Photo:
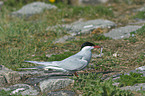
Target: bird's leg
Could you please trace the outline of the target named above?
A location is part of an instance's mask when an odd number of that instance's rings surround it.
[[[74,75],[75,73],[75,76],[79,77],[75,71]]]

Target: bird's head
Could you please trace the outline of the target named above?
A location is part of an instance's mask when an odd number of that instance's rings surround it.
[[[81,49],[82,50],[90,50],[96,48],[101,48],[101,46],[93,45],[95,44],[88,42],[86,42],[82,44]]]

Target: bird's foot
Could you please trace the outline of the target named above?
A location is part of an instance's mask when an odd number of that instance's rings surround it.
[[[75,73],[75,76],[79,77],[77,73],[75,71],[74,75]]]

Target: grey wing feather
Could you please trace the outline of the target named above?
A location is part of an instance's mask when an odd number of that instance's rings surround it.
[[[58,66],[57,62],[60,62],[58,61],[48,62],[44,62],[32,61],[24,61],[27,62],[37,64],[41,65],[50,66]]]
[[[68,58],[62,61],[59,65],[59,67],[60,67],[66,70],[71,71],[76,71],[82,69],[87,66],[88,62],[87,60],[83,60],[82,57],[84,56],[75,56],[77,57],[69,58]]]

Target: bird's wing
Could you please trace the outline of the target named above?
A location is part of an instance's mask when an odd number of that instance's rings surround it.
[[[58,61],[46,62],[33,61],[24,61],[27,62],[37,64],[47,66],[58,66],[57,62],[60,62]]]
[[[71,71],[75,71],[83,69],[86,65],[87,67],[88,61],[83,59],[83,56],[75,56],[71,58],[68,58],[60,62],[59,67],[60,67],[66,70]]]
[[[51,69],[63,71],[67,71],[66,70],[58,66],[58,64],[60,61],[47,62],[43,62],[33,61],[24,61],[26,62],[30,62],[31,63],[43,65],[44,66],[37,66],[29,68],[18,68],[21,69]]]

